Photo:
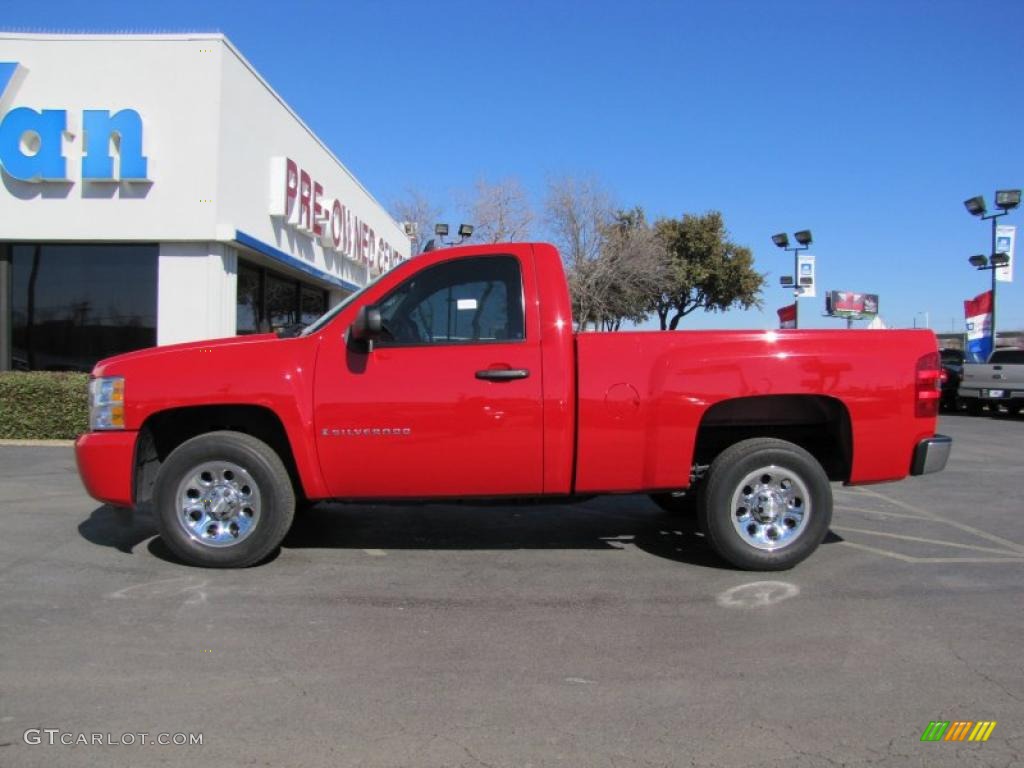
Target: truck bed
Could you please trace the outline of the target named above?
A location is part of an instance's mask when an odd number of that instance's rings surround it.
[[[849,483],[896,480],[908,474],[914,444],[933,433],[934,421],[915,418],[914,367],[921,357],[937,354],[934,336],[930,331],[806,330],[752,331],[705,331],[582,333],[576,336],[578,368],[578,429],[576,491],[580,493],[637,489],[672,489],[686,487],[697,448],[695,436],[703,425],[726,422],[741,410],[747,423],[752,412],[765,423],[795,406],[794,396],[816,397],[823,425],[831,409],[844,414],[856,452],[850,458]]]

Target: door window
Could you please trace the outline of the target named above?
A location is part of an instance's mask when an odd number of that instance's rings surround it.
[[[524,340],[525,336],[521,274],[518,260],[511,256],[490,256],[449,261],[424,269],[400,285],[377,305],[382,317],[384,332],[380,342],[381,346],[402,346],[432,344],[498,343]]]

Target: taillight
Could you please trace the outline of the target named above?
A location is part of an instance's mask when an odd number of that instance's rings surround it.
[[[941,391],[941,376],[943,372],[939,352],[933,352],[919,358],[916,368],[915,393],[915,412],[917,417],[937,417]]]
[[[946,385],[949,381],[949,375],[948,371],[943,367],[940,372],[940,381],[941,385]]]

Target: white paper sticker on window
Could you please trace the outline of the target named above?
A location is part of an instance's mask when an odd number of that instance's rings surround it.
[[[467,299],[457,299],[457,310],[477,310],[477,300],[472,298]]]

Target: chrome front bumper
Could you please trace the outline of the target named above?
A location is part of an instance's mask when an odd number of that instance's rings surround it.
[[[941,471],[946,465],[952,447],[952,438],[942,435],[937,435],[920,441],[915,449],[911,467],[910,475],[921,475]]]

